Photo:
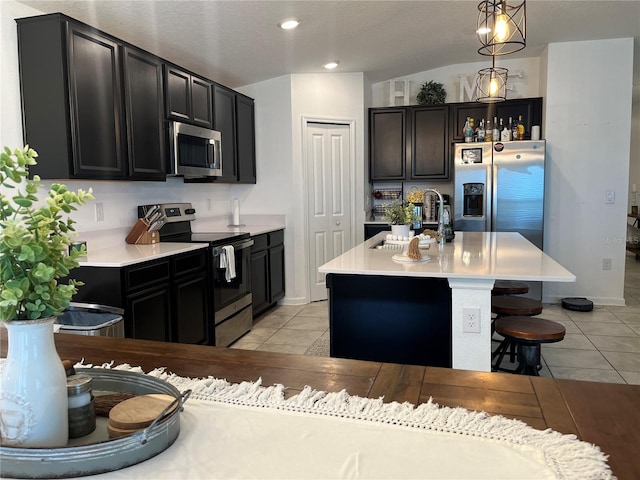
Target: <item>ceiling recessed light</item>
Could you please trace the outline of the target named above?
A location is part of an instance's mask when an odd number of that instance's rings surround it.
[[[300,23],[300,22],[294,19],[288,19],[280,23],[280,27],[283,29],[288,30],[296,28]]]
[[[334,69],[338,66],[339,62],[335,61],[336,62],[330,62],[324,65],[324,68],[329,70]]]

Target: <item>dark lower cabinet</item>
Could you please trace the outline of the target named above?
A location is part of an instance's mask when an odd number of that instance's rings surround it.
[[[335,357],[384,362],[443,367],[451,367],[452,361],[451,340],[452,336],[451,317],[451,290],[446,279],[365,275],[328,274],[326,279],[328,291],[330,332],[330,356]]]
[[[252,282],[253,312],[254,318],[275,305],[285,295],[284,234],[283,229],[273,232],[259,235],[252,237],[254,241],[251,252]]]
[[[72,271],[70,277],[83,281],[85,285],[80,288],[73,301],[102,304],[124,308],[125,336],[133,338],[195,344],[214,345],[213,318],[208,274],[209,254],[207,248],[121,268],[99,267],[80,267]]]
[[[131,338],[162,341],[172,341],[171,328],[171,297],[169,284],[162,284],[148,290],[126,296],[125,313],[125,335]]]
[[[364,236],[365,240],[370,238],[383,231],[390,231],[391,229],[390,225],[385,223],[386,224],[369,224],[365,223],[364,228]]]

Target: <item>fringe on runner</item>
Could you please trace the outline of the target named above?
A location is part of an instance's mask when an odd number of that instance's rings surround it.
[[[285,399],[285,385],[262,386],[262,378],[254,382],[244,382],[233,384],[225,380],[212,377],[200,378],[181,377],[167,372],[164,366],[146,373],[151,376],[168,382],[180,391],[192,390],[191,397],[202,400],[227,403],[252,407],[268,407],[283,410],[385,423],[442,432],[472,436],[499,441],[514,445],[526,445],[538,449],[544,456],[547,465],[559,479],[614,479],[605,455],[598,446],[579,440],[574,434],[562,434],[551,429],[537,430],[521,421],[502,416],[437,405],[430,397],[428,402],[416,406],[408,402],[394,402],[384,403],[382,397],[377,399],[365,398],[348,394],[345,390],[338,392],[319,391],[307,386],[298,394]],[[103,368],[145,373],[141,368],[125,364],[114,366],[113,362],[100,365],[85,364],[80,361],[76,368]]]

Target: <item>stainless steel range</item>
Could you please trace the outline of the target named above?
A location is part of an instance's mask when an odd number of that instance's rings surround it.
[[[209,243],[209,259],[211,267],[210,273],[215,331],[215,345],[220,346],[228,346],[250,330],[253,324],[252,305],[250,246],[254,243],[248,232],[191,232],[191,221],[195,220],[195,210],[190,203],[170,203],[138,206],[138,214],[141,219],[156,206],[165,216],[166,222],[159,231],[160,242]]]

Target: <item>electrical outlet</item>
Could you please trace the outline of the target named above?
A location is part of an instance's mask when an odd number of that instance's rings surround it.
[[[603,258],[602,263],[602,270],[611,270],[612,266],[612,259],[610,258]]]
[[[96,221],[101,222],[99,221],[104,221],[104,207],[103,203],[95,203],[95,217]]]
[[[462,311],[463,317],[463,332],[468,333],[480,333],[480,307],[463,307]]]
[[[212,205],[210,197],[209,199],[208,197],[206,201],[207,205],[207,210],[211,211],[212,209]]]

